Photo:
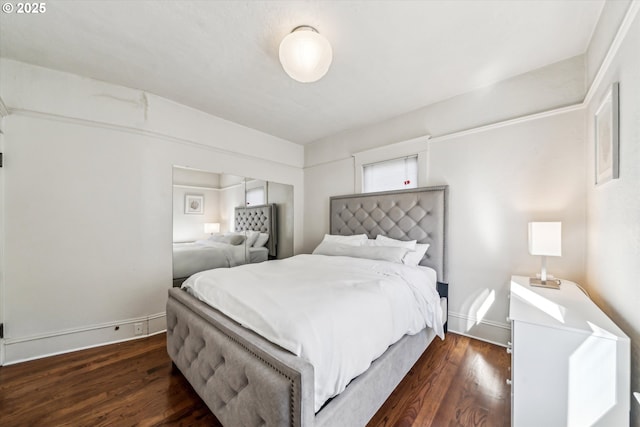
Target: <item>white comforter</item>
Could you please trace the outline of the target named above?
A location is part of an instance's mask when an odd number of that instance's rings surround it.
[[[270,341],[309,361],[314,366],[315,384],[315,412],[319,410],[326,400],[342,392],[353,378],[367,370],[371,363],[404,335],[417,333],[426,326],[432,327],[442,339],[443,335],[442,315],[433,270],[387,262],[336,256],[310,255],[299,255],[288,259],[247,265],[231,269],[210,270],[196,274],[182,284],[189,292]]]
[[[193,243],[173,243],[173,275],[174,279],[188,277],[197,272],[217,268],[232,267],[246,263],[248,258],[248,252],[244,245],[234,245],[206,240],[200,240]]]

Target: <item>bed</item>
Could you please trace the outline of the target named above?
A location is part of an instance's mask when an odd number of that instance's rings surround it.
[[[243,244],[233,245],[228,242],[214,241],[210,239],[206,239],[194,242],[173,244],[173,287],[179,286],[190,276],[201,271],[218,268],[226,268],[249,263],[259,263],[277,256],[277,231],[276,204],[270,204],[247,207],[236,207],[234,214],[234,228],[237,233],[248,231],[268,234],[269,238],[263,247],[254,247]]]
[[[314,368],[305,358],[299,357],[257,334],[181,289],[170,289],[167,305],[167,347],[170,358],[224,426],[249,425],[308,426],[365,425],[417,360],[436,335],[434,328],[425,328],[414,334],[405,336],[386,349],[382,355],[373,361],[367,370],[349,382],[344,390],[317,409],[314,388]],[[364,233],[370,238],[382,235],[401,240],[414,240],[431,245],[420,264],[432,268],[437,276],[438,288],[446,312],[447,285],[446,252],[447,186],[400,191],[335,197],[330,199],[330,234],[346,236]]]

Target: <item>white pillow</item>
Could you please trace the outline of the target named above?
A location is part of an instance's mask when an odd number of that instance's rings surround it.
[[[243,232],[246,233],[247,245],[248,247],[252,247],[260,236],[260,232],[251,230],[247,230]]]
[[[332,242],[328,242],[322,241],[313,252],[313,254],[333,256],[344,256],[392,262],[400,264],[408,252],[407,248],[377,246],[356,246],[347,244]]]
[[[400,247],[407,248],[412,251],[415,250],[417,241],[416,240],[406,241],[398,240],[394,239],[381,235],[377,235],[376,241],[379,242],[384,246]]]
[[[269,238],[269,234],[267,233],[259,233],[259,236],[253,245],[253,247],[257,248],[265,246]]]
[[[240,231],[225,233],[225,236],[234,235],[239,235],[246,236],[246,246],[249,247],[253,246],[260,234],[258,231],[248,230],[244,230],[246,231]]]
[[[379,242],[378,242],[374,239],[368,239],[366,240],[365,240],[362,246],[384,246]]]
[[[429,244],[416,244],[416,249],[407,253],[403,259],[403,264],[408,265],[414,266],[418,266],[420,262],[424,256],[429,247]]]
[[[337,235],[333,235],[325,234],[322,242],[326,242],[339,243],[347,245],[356,246],[362,246],[367,239],[367,237],[365,234],[353,235],[349,236]]]

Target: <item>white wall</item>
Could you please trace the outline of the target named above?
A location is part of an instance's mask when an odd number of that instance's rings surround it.
[[[0,63],[0,96],[11,113],[3,122],[6,164],[4,170],[5,186],[5,279],[4,283],[5,363],[133,337],[133,322],[142,322],[149,334],[164,329],[164,313],[167,289],[171,286],[172,196],[172,165],[251,176],[293,185],[295,197],[295,250],[299,252],[302,243],[303,185],[303,150],[300,146],[197,111],[146,93],[69,74],[2,59]]]
[[[208,237],[204,232],[204,223],[220,222],[220,193],[219,186],[220,178],[219,174],[173,167],[173,242],[190,242]],[[204,199],[204,214],[185,214],[185,201],[186,195],[202,195]]]
[[[428,135],[435,137],[527,115],[582,102],[585,93],[584,64],[584,56],[581,55],[520,75],[481,89],[445,100],[364,128],[355,129],[325,138],[305,146],[305,167],[311,166],[348,158],[354,153],[397,142],[404,141]]]
[[[450,188],[449,263],[451,330],[506,344],[510,332],[506,321],[508,280],[512,274],[532,274],[539,270],[540,260],[527,253],[527,222],[533,220],[563,220],[563,240],[565,256],[548,261],[550,272],[569,279],[580,281],[584,278],[585,216],[584,114],[579,105],[549,114],[542,114],[531,120],[508,122],[503,126],[481,128],[476,132],[437,136],[429,140],[426,185],[448,184]],[[304,252],[311,252],[328,230],[328,200],[330,196],[357,192],[354,153],[380,146],[382,137],[390,144],[418,136],[406,129],[418,131],[447,117],[447,125],[437,125],[442,131],[468,129],[486,121],[490,123],[505,111],[512,109],[522,115],[572,104],[584,94],[584,61],[569,60],[451,100],[372,126],[352,131],[313,143],[305,153],[305,212],[306,218]],[[495,299],[484,318],[478,319],[478,308],[486,300]],[[566,83],[568,89],[558,91]],[[535,100],[527,106],[527,99]]]
[[[595,88],[587,107],[586,132],[587,136],[586,153],[587,177],[586,181],[587,201],[587,261],[586,275],[588,288],[592,298],[625,332],[631,339],[632,356],[631,365],[631,385],[633,391],[640,392],[640,143],[640,11],[640,5],[635,2],[635,18],[619,49],[610,64],[605,64],[604,74]],[[594,185],[595,167],[594,153],[595,149],[593,116],[603,96],[613,82],[620,82],[620,178],[598,186]],[[607,29],[619,22],[614,13],[618,5],[608,1],[597,29]],[[631,426],[640,426],[640,403],[633,401]],[[596,33],[594,40],[603,38]]]
[[[173,181],[174,185],[180,185],[200,187],[206,187],[219,189],[221,178],[220,174],[213,172],[195,170],[178,167],[174,167],[173,172]]]
[[[220,214],[221,230],[226,231],[235,231],[235,208],[241,206],[245,206],[245,184],[243,183],[231,185],[222,189],[220,193]]]
[[[208,189],[195,187],[185,187],[174,185],[173,190],[173,242],[191,242],[209,237],[204,231],[204,223],[220,223],[220,197],[219,190]],[[204,198],[204,214],[189,214],[185,213],[185,199],[186,195],[202,195]]]
[[[305,220],[303,252],[310,253],[320,242],[325,233],[329,233],[329,200],[330,196],[353,194],[355,175],[353,158],[346,159],[307,167],[304,171],[304,184],[306,197],[304,203]]]
[[[429,181],[432,185],[449,184],[449,252],[450,310],[452,330],[500,343],[506,343],[508,328],[507,324],[509,279],[512,274],[531,275],[540,270],[540,257],[529,256],[527,248],[527,222],[532,221],[563,221],[563,257],[550,257],[547,265],[551,274],[582,283],[584,267],[585,224],[583,111],[576,110],[468,135],[444,140],[434,139],[430,145]],[[485,317],[480,317],[479,308],[487,301],[495,300]]]

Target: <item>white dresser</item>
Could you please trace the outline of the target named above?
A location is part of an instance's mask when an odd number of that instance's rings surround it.
[[[631,394],[630,385],[630,339],[572,282],[563,280],[559,290],[531,287],[527,277],[513,276],[511,280],[509,317],[511,322],[511,342],[507,351],[511,352],[512,427],[577,427],[598,426],[607,427],[628,427]]]

